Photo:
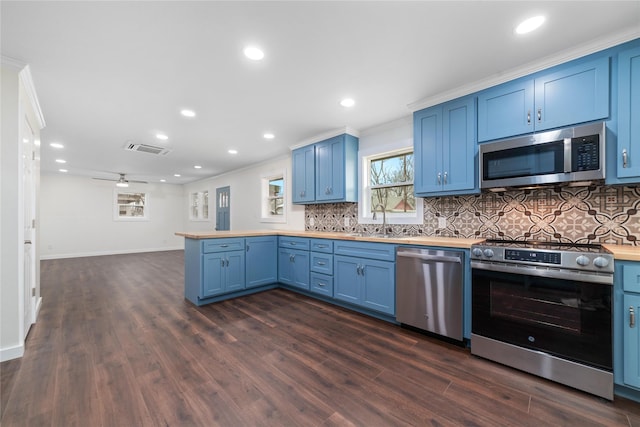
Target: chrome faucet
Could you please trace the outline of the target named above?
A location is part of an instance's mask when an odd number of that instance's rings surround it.
[[[383,219],[383,235],[386,236],[387,234],[386,212],[384,205],[380,204],[377,204],[373,209],[373,215],[372,219],[374,220],[378,219],[376,214],[378,206],[382,209]]]

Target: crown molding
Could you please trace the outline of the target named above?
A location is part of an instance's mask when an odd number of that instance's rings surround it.
[[[359,138],[360,134],[358,130],[346,126],[340,128],[325,132],[299,142],[294,145],[288,147],[292,150],[309,145],[316,142],[322,141],[329,138],[344,134],[348,134]]]
[[[35,114],[36,118],[38,122],[39,129],[43,129],[46,125],[42,111],[39,102],[31,74],[29,65],[27,65],[19,72],[19,78],[25,90],[27,96],[30,102]]]
[[[17,60],[17,59],[2,55],[0,58],[0,62],[4,68],[5,67],[6,67],[13,70],[17,72],[21,71],[22,69],[26,67],[26,64],[21,61]]]
[[[472,83],[464,85],[448,91],[442,92],[407,105],[408,109],[413,112],[492,87],[522,77],[532,74],[563,63],[604,50],[640,37],[640,29],[628,29],[600,39],[579,45],[560,52],[506,71]]]

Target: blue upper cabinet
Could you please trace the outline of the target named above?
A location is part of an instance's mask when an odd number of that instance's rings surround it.
[[[293,203],[307,203],[315,201],[315,151],[314,146],[307,146],[292,151],[293,167],[293,177],[292,186],[293,192],[292,199]]]
[[[423,197],[450,194],[469,194],[478,192],[477,177],[477,165],[476,120],[475,97],[470,96],[455,100],[419,111],[414,113],[414,147],[415,169],[414,186],[416,195]]]
[[[557,67],[550,72],[539,73],[529,78],[525,78],[503,84],[478,93],[478,140],[481,142],[550,129],[607,118],[609,114],[609,56],[596,59]]]
[[[293,203],[302,204],[340,202],[356,202],[358,189],[357,166],[358,138],[347,134],[343,134],[314,144],[294,150],[292,154],[294,182],[293,189]],[[312,183],[312,191],[307,190],[309,183]],[[302,180],[305,184],[300,183],[296,184],[297,180]]]
[[[618,136],[616,157],[618,178],[635,178],[640,177],[640,46],[636,48],[621,52],[618,57]]]

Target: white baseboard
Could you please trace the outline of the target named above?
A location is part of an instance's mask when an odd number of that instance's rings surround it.
[[[0,349],[0,362],[2,362],[18,358],[21,358],[24,354],[24,344],[20,344],[20,345],[12,347]]]
[[[165,251],[184,250],[184,246],[182,245],[178,247],[174,247],[135,249],[119,250],[111,251],[89,252],[66,254],[40,255],[40,260],[44,260],[61,259],[68,258],[91,257],[95,256],[118,255],[134,253],[157,252],[161,251]]]

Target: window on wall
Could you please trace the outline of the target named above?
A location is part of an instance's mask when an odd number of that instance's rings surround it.
[[[120,220],[144,220],[148,219],[148,197],[146,193],[136,192],[124,192],[116,191],[115,200],[115,219]]]
[[[273,175],[262,177],[262,213],[261,218],[262,222],[286,222],[285,188],[285,177],[284,173],[275,174]]]
[[[361,174],[363,185],[359,206],[359,221],[365,223],[379,222],[382,216],[378,214],[378,221],[373,221],[373,211],[380,213],[384,208],[389,224],[411,224],[422,223],[422,199],[414,197],[414,157],[412,148],[403,148],[378,152],[360,153]]]
[[[195,221],[203,221],[208,220],[209,216],[209,198],[208,191],[203,191],[197,192],[190,193],[190,212],[189,216],[190,220]]]

